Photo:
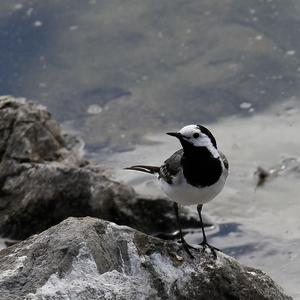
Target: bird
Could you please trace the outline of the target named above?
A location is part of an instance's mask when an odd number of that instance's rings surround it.
[[[134,165],[124,169],[143,172],[155,175],[162,190],[173,203],[181,241],[183,247],[190,257],[194,257],[189,249],[197,249],[187,243],[183,235],[178,210],[178,205],[197,205],[197,209],[200,221],[203,239],[200,244],[204,249],[208,247],[216,258],[216,252],[221,250],[209,244],[205,232],[202,217],[202,208],[204,204],[212,200],[220,193],[224,186],[228,175],[229,165],[227,158],[218,148],[215,138],[209,129],[201,125],[192,124],[185,126],[176,132],[167,132],[166,134],[178,139],[182,147],[172,155],[160,166],[138,165]]]

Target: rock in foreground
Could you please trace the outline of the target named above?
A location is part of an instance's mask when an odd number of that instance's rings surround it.
[[[195,259],[189,258],[179,245],[173,242],[166,242],[144,234],[124,226],[119,226],[109,222],[87,217],[82,219],[70,218],[40,234],[32,237],[0,252],[0,294],[3,299],[131,299],[275,299],[291,299],[265,274],[258,270],[240,265],[237,261],[223,254],[219,253],[215,261],[209,252],[193,251]]]

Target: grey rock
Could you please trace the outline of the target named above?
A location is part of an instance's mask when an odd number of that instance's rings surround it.
[[[46,164],[30,163],[20,163],[13,160],[1,162],[0,175],[0,231],[2,235],[16,239],[23,239],[34,233],[40,232],[70,216],[91,216],[98,217],[138,229],[146,233],[153,234],[160,232],[171,232],[177,229],[171,202],[163,199],[149,199],[139,198],[131,188],[110,179],[103,174],[102,170],[95,167],[87,166],[82,168],[57,162],[50,162]],[[186,208],[181,211],[181,218],[185,227],[199,227],[197,216]]]
[[[161,232],[170,232],[176,230],[175,219],[171,203],[162,198],[152,201],[137,196],[131,188],[110,179],[100,167],[94,167],[82,160],[83,146],[79,139],[68,135],[62,134],[58,124],[51,117],[50,113],[43,107],[27,101],[3,95],[0,99],[0,234],[15,239],[22,239],[46,229],[70,216],[94,216],[130,226],[150,234]],[[182,221],[185,227],[198,227],[198,217],[187,209],[182,209]]]
[[[87,217],[82,219],[70,218],[42,233],[1,251],[0,256],[0,294],[3,299],[115,299],[253,299],[291,299],[271,278],[261,271],[241,265],[234,259],[219,252],[216,260],[209,251],[193,250],[195,258],[191,259],[182,249],[180,245],[173,242],[168,242],[149,236],[130,228],[105,221]]]
[[[15,98],[8,96],[2,96],[0,99],[0,161],[12,159],[22,162],[30,162],[57,161],[63,160],[68,151],[62,138],[59,126],[51,117],[51,115],[45,108],[45,107],[28,102],[22,98]]]

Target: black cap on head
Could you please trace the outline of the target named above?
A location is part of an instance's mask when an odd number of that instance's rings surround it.
[[[202,133],[206,135],[210,138],[211,142],[216,149],[217,147],[216,141],[215,139],[211,132],[205,127],[201,125],[197,125],[199,129],[200,129]]]

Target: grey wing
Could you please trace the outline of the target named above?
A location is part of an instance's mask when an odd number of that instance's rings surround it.
[[[229,164],[227,159],[225,155],[220,151],[219,150],[220,157],[223,162],[224,166],[228,171],[229,168]]]
[[[181,161],[183,154],[183,149],[176,151],[172,156],[167,159],[161,167],[159,171],[159,178],[165,179],[164,180],[171,185],[173,177],[177,175],[181,168]]]

